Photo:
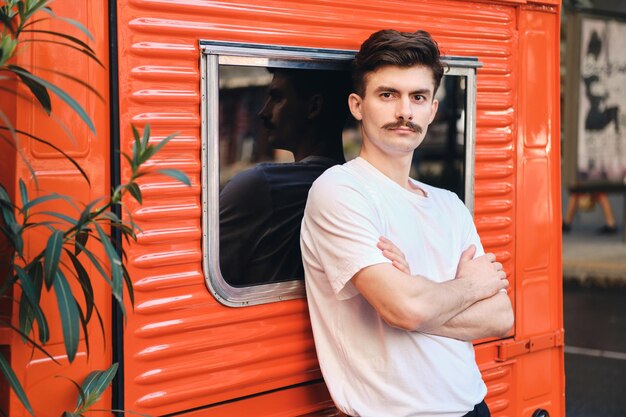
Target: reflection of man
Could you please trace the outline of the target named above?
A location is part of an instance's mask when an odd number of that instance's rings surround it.
[[[301,242],[309,309],[320,366],[331,394],[338,408],[352,416],[438,416],[443,417],[490,416],[483,399],[487,390],[476,364],[471,340],[489,336],[502,336],[511,329],[513,317],[510,302],[504,290],[508,284],[505,274],[493,254],[484,254],[470,214],[455,194],[408,178],[413,151],[421,144],[439,105],[434,97],[443,73],[438,47],[427,32],[403,33],[389,30],[377,32],[364,42],[355,60],[354,83],[357,91],[349,96],[350,111],[360,123],[363,143],[359,158],[342,165],[331,168],[318,178],[310,190],[302,225]],[[400,266],[401,253],[406,257],[406,269]]]
[[[294,154],[295,163],[262,163],[235,176],[224,188],[220,196],[220,264],[222,275],[227,282],[235,286],[241,286],[303,278],[303,274],[299,243],[300,224],[308,191],[313,181],[328,168],[344,161],[341,137],[348,110],[346,104],[349,85],[349,76],[343,72],[282,69],[273,69],[273,79],[269,87],[267,100],[259,115],[268,131],[270,144],[273,148],[288,150]]]

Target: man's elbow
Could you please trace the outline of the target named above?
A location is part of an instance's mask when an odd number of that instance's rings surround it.
[[[497,322],[497,326],[494,330],[494,336],[500,338],[508,336],[513,328],[514,324],[514,315],[512,309],[507,309],[501,316]]]
[[[393,309],[387,310],[381,314],[384,321],[391,326],[408,331],[419,331],[428,327],[431,317],[424,311],[422,311],[413,304],[413,305],[401,307],[396,304]]]

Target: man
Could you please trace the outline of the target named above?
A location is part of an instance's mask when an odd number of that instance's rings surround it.
[[[220,267],[222,275],[229,284],[235,286],[246,286],[304,278],[301,259],[299,240],[301,221],[309,188],[315,179],[329,167],[345,162],[342,145],[342,131],[349,112],[344,98],[348,94],[350,83],[349,74],[335,71],[282,69],[271,69],[273,77],[268,89],[268,97],[259,115],[267,131],[270,145],[275,149],[282,149],[293,152],[295,163],[262,163],[233,177],[220,194]]]
[[[353,79],[356,92],[349,96],[350,111],[361,124],[362,148],[359,157],[343,165],[331,168],[318,178],[310,190],[301,230],[301,243],[309,308],[318,357],[325,380],[337,407],[350,416],[375,417],[427,416],[431,417],[490,416],[484,400],[486,389],[476,364],[471,340],[489,336],[503,336],[510,330],[513,320],[511,305],[505,290],[508,284],[505,274],[493,254],[482,255],[482,248],[470,214],[455,194],[408,178],[413,151],[421,144],[439,105],[435,97],[443,72],[437,45],[427,32],[403,33],[386,29],[373,34],[363,44],[355,59]]]

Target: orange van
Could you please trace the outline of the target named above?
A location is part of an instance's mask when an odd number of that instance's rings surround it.
[[[447,103],[414,164],[414,174],[454,189],[470,208],[486,251],[494,252],[508,274],[515,315],[515,329],[506,338],[475,341],[476,358],[488,388],[487,402],[495,417],[561,417],[565,415],[561,275],[560,184],[559,47],[560,2],[556,0],[342,0],[97,0],[81,1],[57,0],[53,5],[56,14],[81,21],[95,36],[93,46],[107,70],[77,54],[58,55],[50,44],[28,50],[17,58],[21,64],[74,70],[105,96],[104,102],[65,78],[56,81],[79,99],[93,117],[98,135],[93,135],[69,114],[60,113],[79,140],[75,144],[60,130],[55,141],[84,167],[91,180],[91,187],[58,155],[39,145],[25,142],[21,148],[37,173],[42,190],[64,192],[85,203],[103,195],[130,175],[116,149],[128,151],[133,147],[130,125],[151,127],[154,142],[177,131],[177,136],[151,161],[153,167],[181,169],[192,179],[191,188],[158,174],[142,180],[143,205],[129,200],[130,213],[141,229],[136,244],[124,243],[135,291],[135,309],[128,308],[127,324],[112,302],[109,286],[94,281],[94,290],[104,323],[104,335],[95,327],[88,358],[83,343],[72,365],[67,363],[60,329],[53,328],[47,348],[61,366],[30,348],[10,328],[0,328],[0,347],[9,357],[39,416],[55,416],[72,409],[77,397],[76,388],[60,375],[80,381],[92,370],[119,363],[118,377],[97,408],[129,410],[155,416],[232,416],[269,417],[342,415],[333,407],[317,363],[301,276],[285,276],[236,286],[223,271],[220,255],[220,191],[229,179],[263,161],[286,162],[292,155],[272,149],[257,114],[264,102],[273,67],[303,71],[345,71],[361,42],[376,29],[428,30],[439,43],[447,64],[440,101]],[[44,116],[20,102],[11,116],[16,126],[48,134],[59,129]],[[31,175],[18,154],[3,143],[1,179],[15,193],[17,178]],[[4,384],[0,401],[11,417],[29,415]],[[344,148],[347,158],[359,147],[353,121],[344,130]],[[45,240],[28,242],[34,249]]]

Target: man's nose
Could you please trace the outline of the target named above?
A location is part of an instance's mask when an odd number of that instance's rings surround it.
[[[397,102],[396,111],[396,118],[400,120],[400,119],[405,120],[412,120],[413,116],[412,111],[411,100],[407,97],[403,97]]]
[[[269,104],[270,102],[268,98],[264,104],[264,105],[258,113],[257,116],[261,118],[262,119],[268,119],[270,118],[269,113],[270,115],[269,108]]]

